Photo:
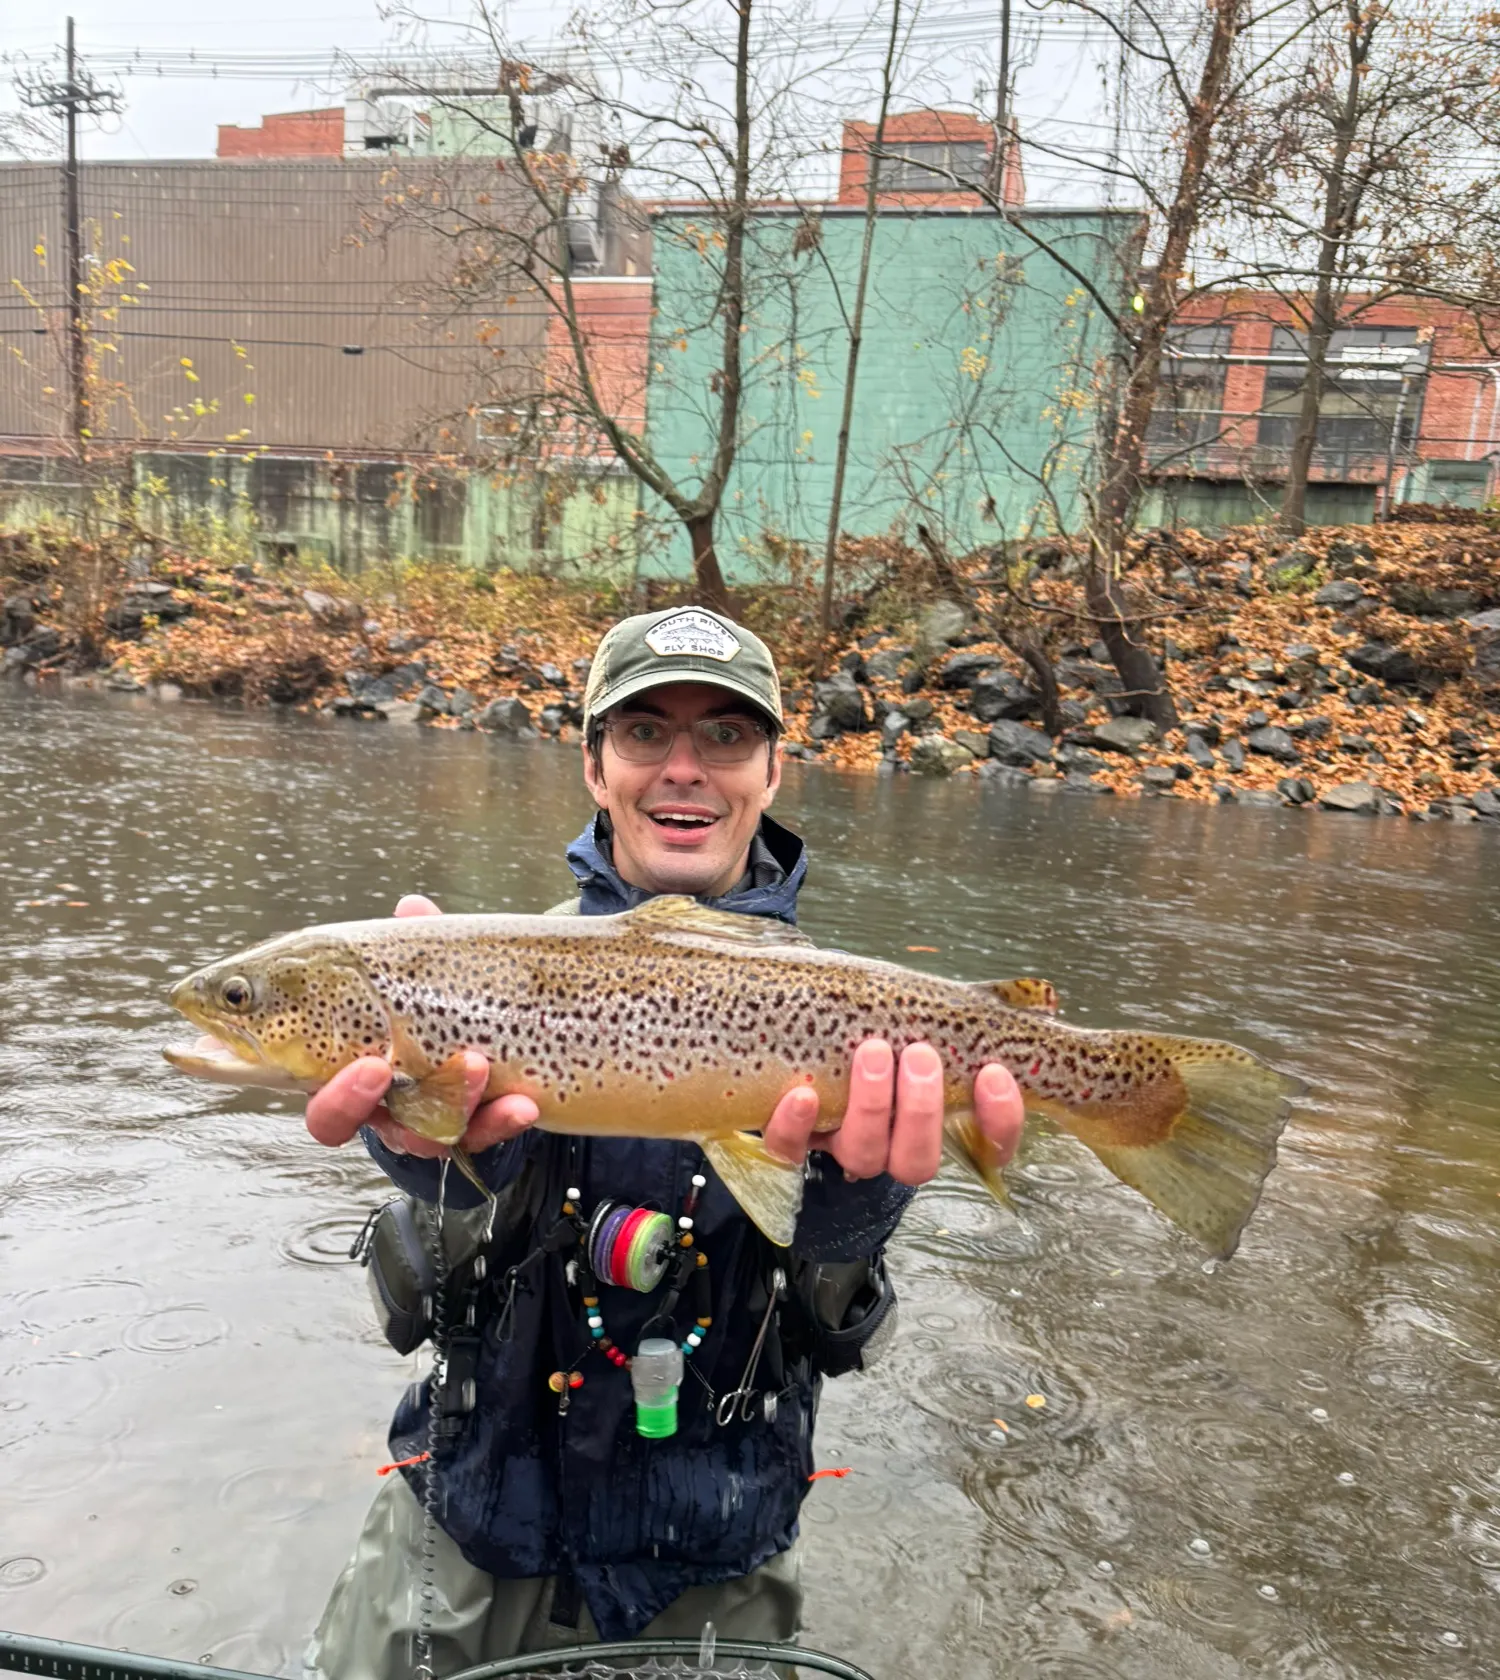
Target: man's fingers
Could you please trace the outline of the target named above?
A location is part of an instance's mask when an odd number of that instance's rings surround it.
[[[363,1057],[347,1066],[309,1099],[306,1112],[306,1125],[311,1135],[319,1142],[334,1147],[347,1143],[372,1117],[390,1085],[391,1068],[381,1057]]]
[[[810,1086],[800,1084],[789,1091],[780,1099],[762,1135],[766,1150],[778,1159],[789,1162],[805,1161],[811,1135],[819,1114],[819,1102],[816,1091]]]
[[[531,1098],[518,1093],[506,1095],[480,1106],[475,1112],[463,1140],[464,1148],[473,1154],[510,1140],[534,1125],[539,1117],[539,1109]]]
[[[870,1039],[858,1046],[852,1059],[848,1102],[842,1123],[829,1147],[848,1175],[854,1178],[870,1178],[886,1169],[890,1147],[896,1073],[894,1053],[887,1040]]]
[[[886,1170],[899,1181],[914,1186],[926,1183],[938,1173],[942,1154],[944,1107],[944,1082],[941,1058],[933,1047],[923,1042],[909,1046],[902,1055],[896,1077],[895,1111]]]
[[[439,908],[431,899],[419,894],[409,894],[402,897],[395,906],[394,916],[399,917],[430,915],[437,915],[442,913]]]
[[[1016,1081],[1008,1068],[998,1063],[991,1063],[982,1068],[975,1081],[974,1092],[976,1122],[999,1153],[1002,1166],[1014,1156],[1019,1143],[1025,1116],[1024,1099]]]

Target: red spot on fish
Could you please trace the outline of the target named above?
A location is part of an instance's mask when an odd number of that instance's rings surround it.
[[[1041,1060],[1039,1059],[1032,1063],[1028,1071],[1028,1077],[1034,1077],[1040,1072],[1041,1066]]]

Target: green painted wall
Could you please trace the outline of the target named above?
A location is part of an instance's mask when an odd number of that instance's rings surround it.
[[[584,577],[628,585],[635,577],[638,495],[635,480],[623,475],[529,477],[508,483],[481,473],[418,476],[414,496],[407,487],[411,466],[397,461],[345,461],[313,456],[207,454],[139,449],[132,458],[139,513],[150,529],[190,542],[219,529],[268,555],[299,553],[350,573],[392,559],[441,559],[455,564]],[[39,470],[36,460],[0,458],[0,525],[19,527],[47,515],[69,519],[78,511],[78,487]]]
[[[957,549],[1026,535],[1078,516],[1078,481],[1092,424],[1091,397],[1110,334],[1075,280],[1000,218],[988,214],[889,212],[878,218],[841,526],[851,534],[877,535],[927,522]],[[864,227],[863,213],[824,212],[819,249],[793,251],[801,216],[764,212],[753,217],[749,242],[750,300],[744,340],[745,391],[739,452],[720,519],[717,550],[727,575],[742,582],[762,575],[767,533],[820,548],[825,540],[852,308]],[[655,218],[656,315],[648,400],[648,436],[678,483],[696,488],[712,438],[719,327],[711,312],[724,252],[708,220],[675,210]],[[1117,247],[1133,233],[1136,219],[1124,212],[1034,212],[1025,222],[1108,293],[1117,291]],[[685,538],[667,519],[661,544],[642,558],[643,569],[683,575],[690,567]]]
[[[1273,520],[1278,514],[1285,489],[1282,484],[1247,485],[1242,482],[1184,478],[1166,480],[1150,489],[1144,497],[1138,522],[1141,527],[1189,528],[1206,531]],[[1374,518],[1377,490],[1373,484],[1311,482],[1307,487],[1306,516],[1311,525],[1367,524]]]

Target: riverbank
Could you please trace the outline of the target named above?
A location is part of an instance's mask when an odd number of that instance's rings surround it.
[[[1151,581],[1147,636],[1166,671],[1183,724],[1165,735],[1123,712],[1120,681],[1082,618],[1073,558],[1058,544],[1036,544],[997,582],[981,557],[961,577],[966,601],[920,601],[921,559],[887,544],[868,565],[870,587],[846,601],[842,639],[816,680],[811,605],[784,591],[746,601],[745,615],[783,654],[791,755],[852,770],[981,776],[1081,792],[1290,805],[1463,821],[1500,821],[1500,534],[1493,519],[1459,523],[1450,513],[1440,521],[1317,530],[1293,546],[1259,530],[1143,537],[1138,575]],[[605,625],[629,606],[610,592],[528,576],[399,567],[353,580],[255,569],[179,552],[115,554],[52,538],[0,538],[0,662],[23,681],[86,681],[114,689],[314,708],[357,721],[563,739],[576,734],[589,656]],[[1053,666],[1062,703],[1051,735],[1030,671],[996,635],[1015,620],[1018,597]]]

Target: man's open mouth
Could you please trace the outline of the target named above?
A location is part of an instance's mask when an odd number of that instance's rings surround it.
[[[649,813],[651,819],[657,826],[670,831],[685,832],[710,827],[719,820],[716,816],[663,812]]]

